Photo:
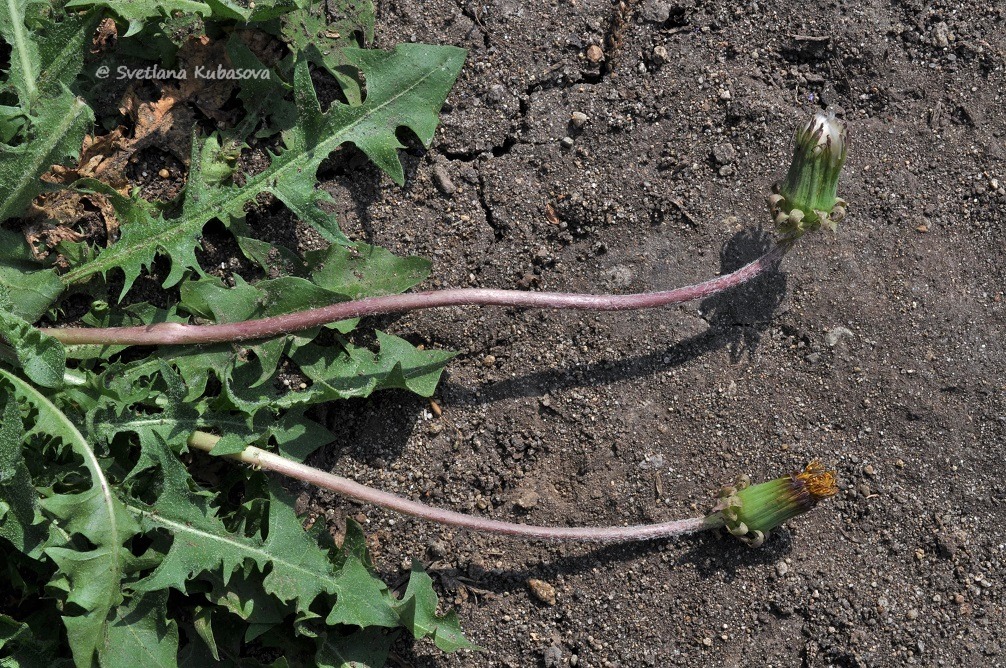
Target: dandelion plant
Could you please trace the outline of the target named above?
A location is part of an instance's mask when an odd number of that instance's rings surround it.
[[[665,307],[732,289],[772,269],[808,230],[832,226],[846,213],[835,187],[846,152],[845,129],[835,117],[818,116],[798,132],[794,163],[770,205],[781,239],[768,253],[732,273],[677,289],[630,295],[577,294],[494,289],[451,289],[410,293],[434,270],[430,262],[350,240],[326,208],[331,198],[318,185],[319,166],[351,142],[395,183],[403,184],[400,131],[428,147],[435,136],[439,112],[465,60],[463,49],[407,43],[387,52],[371,48],[375,10],[368,0],[226,2],[76,0],[0,3],[0,36],[11,47],[0,97],[0,237],[0,442],[0,649],[17,664],[100,666],[242,664],[270,650],[299,665],[383,664],[399,631],[448,651],[471,647],[453,613],[440,614],[429,576],[416,567],[403,593],[395,594],[374,574],[362,532],[351,520],[340,547],[320,527],[306,530],[271,471],[433,522],[533,539],[615,541],[648,540],[718,527],[758,545],[769,531],[836,492],[834,476],[817,463],[773,482],[727,487],[705,517],[634,527],[536,527],[466,515],[404,499],[308,466],[305,459],[333,436],[310,416],[315,405],[397,387],[431,397],[453,352],[415,346],[402,338],[377,330],[373,347],[357,343],[361,317],[448,305],[613,310]],[[255,238],[245,214],[266,196],[274,199],[328,243],[306,253]],[[174,196],[157,201],[130,179],[130,166],[151,145],[176,157],[187,168]],[[107,73],[188,63],[259,71],[255,79],[152,81],[114,87]],[[197,251],[213,220],[263,277],[215,276],[199,263]],[[135,301],[137,280],[146,274],[159,280],[162,307]],[[80,234],[71,214],[94,211],[105,222],[101,239]],[[322,78],[338,92],[323,106],[316,85]],[[304,380],[297,390],[281,383],[281,375],[290,371]],[[255,171],[240,161],[264,142]]]

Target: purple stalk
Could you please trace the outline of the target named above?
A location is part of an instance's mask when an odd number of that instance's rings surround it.
[[[494,289],[452,289],[366,298],[288,314],[240,322],[210,325],[188,325],[176,323],[159,323],[147,326],[99,328],[40,328],[41,332],[67,344],[134,345],[165,345],[206,344],[266,338],[304,330],[342,320],[371,315],[440,307],[469,305],[607,311],[656,308],[701,299],[740,285],[760,275],[775,265],[792,246],[794,239],[784,239],[761,257],[733,272],[701,283],[667,291],[621,295],[558,293]]]
[[[646,525],[598,527],[551,527],[520,524],[474,516],[434,507],[366,486],[343,477],[328,473],[249,445],[244,451],[226,457],[257,467],[270,470],[335,492],[344,496],[443,525],[453,526],[479,532],[508,535],[521,538],[563,541],[623,542],[651,540],[688,534],[723,526],[724,522],[719,513],[705,517],[671,521]],[[188,446],[210,452],[219,440],[219,437],[203,432],[193,432],[188,441]]]

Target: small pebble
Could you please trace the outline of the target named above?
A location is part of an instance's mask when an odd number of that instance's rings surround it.
[[[732,96],[729,90],[724,89],[719,91],[719,99],[723,101],[727,101],[731,100]]]
[[[561,143],[562,147],[569,149],[574,145],[574,141],[571,137],[566,136],[561,139],[560,143]]]
[[[854,333],[846,327],[838,326],[829,330],[825,338],[826,344],[830,347],[834,347],[845,337],[850,337],[854,336]]]
[[[712,150],[712,155],[716,163],[723,165],[729,164],[735,161],[737,153],[735,148],[729,143],[715,145]]]
[[[488,354],[483,358],[482,362],[483,366],[487,367],[491,367],[495,365],[496,359],[494,355]]]
[[[775,564],[775,568],[776,572],[779,577],[784,577],[789,571],[789,565],[784,561],[780,561]]]
[[[499,104],[507,97],[508,93],[506,87],[500,84],[496,84],[491,87],[487,96],[487,101],[494,106]]]
[[[456,192],[456,187],[453,183],[447,170],[443,165],[438,164],[433,167],[433,178],[437,187],[444,195],[451,196]]]
[[[667,50],[663,45],[654,46],[652,53],[652,58],[655,64],[661,65],[669,61],[670,58]]]
[[[442,540],[436,539],[429,542],[427,546],[427,551],[430,557],[436,559],[442,558],[447,554],[448,550],[446,543]]]
[[[161,168],[158,173],[158,174],[162,179],[166,179],[170,178],[171,175],[169,170],[165,168]]]
[[[550,584],[542,580],[531,578],[527,580],[527,584],[532,595],[537,600],[550,606],[556,605],[556,593],[554,587]]]
[[[906,614],[906,618],[911,621],[917,620],[919,614],[918,610],[914,609],[910,609]]]
[[[530,510],[537,506],[540,499],[539,494],[533,490],[529,489],[524,489],[520,491],[515,499],[515,505],[524,510]]]
[[[552,645],[544,652],[544,662],[545,668],[556,668],[562,665],[562,651],[558,646]]]
[[[939,22],[934,27],[934,36],[933,40],[935,45],[941,48],[945,48],[949,46],[949,41],[950,33],[948,25],[944,22]]]
[[[571,114],[571,122],[574,128],[580,129],[580,128],[584,127],[589,120],[589,117],[583,112],[576,111]]]
[[[642,17],[644,21],[661,24],[665,23],[669,19],[671,12],[671,3],[661,0],[648,0],[643,7],[642,13]]]
[[[595,45],[590,45],[586,51],[586,57],[588,61],[595,64],[599,62],[604,59],[604,52],[599,46]]]

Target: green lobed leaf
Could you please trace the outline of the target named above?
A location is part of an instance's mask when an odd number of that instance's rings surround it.
[[[72,652],[77,665],[90,665],[96,652],[105,642],[109,612],[122,600],[121,584],[124,573],[123,542],[136,532],[136,526],[115,494],[93,450],[70,419],[45,396],[34,387],[5,369],[0,368],[0,376],[13,387],[14,395],[34,408],[37,413],[36,421],[30,433],[42,434],[58,439],[82,458],[91,480],[91,487],[87,491],[74,494],[56,494],[42,501],[43,509],[58,520],[67,539],[45,548],[45,552],[60,567],[60,577],[69,587],[67,602],[75,605],[76,609],[65,609],[63,620],[67,628]],[[70,540],[75,533],[89,540],[90,546],[81,549]]]
[[[272,485],[269,506],[268,536],[262,547],[269,554],[283,555],[282,566],[275,562],[263,581],[263,589],[285,602],[310,602],[322,591],[328,592],[332,588],[333,570],[328,556],[304,530],[293,509],[293,500],[277,486]],[[341,591],[341,582],[334,585],[335,591]],[[314,574],[314,577],[305,577],[304,572]]]
[[[85,186],[108,195],[123,224],[123,237],[90,261],[64,274],[65,283],[73,283],[120,267],[126,276],[121,299],[136,278],[161,252],[172,258],[171,270],[164,283],[166,288],[179,283],[186,269],[199,269],[193,253],[204,225],[216,217],[226,223],[243,218],[245,205],[264,192],[278,197],[299,219],[313,226],[330,241],[349,243],[330,215],[318,206],[332,201],[330,195],[315,187],[317,168],[328,155],[346,142],[353,142],[398,183],[404,184],[404,173],[396,151],[403,146],[395,135],[399,127],[410,128],[426,146],[432,141],[440,108],[463,63],[464,49],[404,43],[391,52],[346,49],[349,58],[362,69],[367,79],[367,100],[356,106],[335,103],[327,112],[322,114],[305,59],[298,60],[295,70],[295,99],[298,110],[298,124],[284,135],[284,149],[263,172],[246,177],[244,185],[208,183],[203,170],[220,141],[212,137],[201,144],[194,142],[192,166],[181,212],[176,218],[166,219],[150,205],[117,197],[106,187],[91,181]]]
[[[89,397],[90,389],[79,392],[71,390],[70,394],[79,405],[88,405],[87,421],[89,432],[98,441],[111,444],[117,434],[136,433],[144,452],[156,448],[159,440],[167,444],[173,452],[182,452],[186,447],[188,436],[197,430],[207,430],[224,434],[220,447],[228,451],[238,452],[248,445],[274,443],[279,451],[286,456],[301,461],[318,448],[331,442],[334,437],[329,430],[304,415],[304,408],[296,408],[277,416],[263,412],[253,416],[245,413],[212,411],[204,403],[188,401],[189,388],[183,384],[180,393],[158,389],[154,376],[171,380],[179,375],[166,364],[167,359],[157,356],[127,365],[111,365],[104,374],[90,378],[88,382],[105,392],[97,401]]]
[[[335,563],[337,571],[337,599],[326,620],[328,625],[342,624],[364,628],[372,626],[389,628],[399,626],[400,622],[396,607],[398,603],[384,583],[374,576],[370,568],[371,558],[366,545],[366,538],[359,524],[350,519],[347,523],[342,548],[336,556]]]
[[[305,460],[308,456],[319,448],[333,442],[335,438],[329,429],[305,416],[303,407],[297,407],[285,412],[280,420],[272,420],[267,434],[275,442],[277,450],[284,456],[299,462]]]
[[[17,361],[27,377],[38,385],[50,388],[58,388],[63,386],[66,359],[65,352],[61,343],[33,327],[25,321],[7,310],[11,302],[8,294],[4,294],[3,286],[0,286],[0,335],[5,343],[12,347]]]
[[[19,551],[25,554],[34,555],[47,537],[48,531],[41,523],[39,500],[24,459],[23,448],[25,434],[20,410],[14,396],[4,392],[4,403],[0,425],[0,537],[8,541]]]
[[[70,665],[69,661],[57,658],[56,653],[57,647],[56,638],[46,632],[52,623],[58,624],[58,620],[47,618],[42,614],[37,613],[29,617],[27,621],[20,621],[4,614],[0,614],[0,665],[4,668],[61,668]]]
[[[296,121],[296,107],[284,97],[289,90],[289,85],[282,81],[274,69],[270,69],[268,77],[242,79],[238,81],[239,88],[238,97],[242,102],[245,114],[235,130],[235,134],[243,139],[249,136],[256,128],[260,122],[264,121],[266,125],[255,134],[259,137],[271,136],[280,131],[289,129]],[[228,57],[235,68],[257,71],[266,70],[265,66],[237,34],[233,34],[225,44]]]
[[[199,491],[186,470],[173,454],[162,445],[152,456],[158,462],[163,478],[162,493],[152,507],[137,501],[130,505],[130,511],[136,515],[145,531],[165,529],[172,535],[171,547],[158,567],[147,577],[133,585],[133,590],[151,592],[171,587],[185,592],[190,581],[200,573],[220,571],[226,584],[231,573],[249,561],[268,573],[263,582],[264,590],[282,600],[294,602],[298,610],[307,610],[318,595],[334,592],[333,570],[324,553],[305,537],[288,501],[273,494],[270,499],[269,537],[250,536],[230,531],[210,504],[211,494]]]
[[[403,626],[410,630],[417,639],[432,635],[435,645],[443,651],[451,652],[461,649],[480,649],[464,637],[459,625],[456,613],[452,611],[439,617],[436,613],[438,599],[432,587],[432,579],[427,575],[418,561],[414,560],[407,588],[398,610]]]
[[[195,606],[193,613],[193,626],[201,641],[202,640],[214,661],[219,662],[220,658],[212,625],[213,620],[214,608],[207,606]],[[225,592],[228,594],[233,590],[230,588],[225,588]],[[232,587],[236,580],[232,580]]]
[[[337,599],[326,620],[329,625],[343,624],[354,625],[365,628],[370,626],[394,628],[400,625],[400,620],[394,608],[396,601],[388,589],[387,585],[373,575],[360,559],[350,555],[337,573]]]
[[[61,94],[45,101],[36,115],[31,117],[31,123],[26,140],[16,147],[0,146],[0,222],[21,215],[32,200],[44,189],[39,177],[54,164],[59,164],[69,157],[75,157],[78,153],[86,130],[94,119],[91,107],[65,89]]]
[[[431,396],[446,364],[456,354],[439,350],[420,350],[399,337],[377,331],[380,350],[376,353],[343,340],[339,346],[302,345],[290,356],[310,382],[305,389],[282,391],[268,384],[253,386],[258,377],[258,369],[248,365],[235,365],[224,385],[224,406],[254,414],[261,409],[283,410],[340,399],[368,396],[375,391],[386,389],[406,389],[424,396]]]
[[[235,434],[231,433],[226,433],[220,439],[209,453],[214,456],[224,456],[238,454],[242,452],[246,449],[247,445],[244,440]]]
[[[26,16],[29,4],[28,0],[4,0],[0,5],[0,36],[11,46],[10,67],[8,71],[9,83],[16,91],[23,109],[29,110],[38,95],[38,79],[41,69],[41,62],[38,45],[33,34],[26,25]]]
[[[402,293],[426,279],[431,267],[431,262],[423,258],[415,257],[402,258],[381,247],[358,243],[352,246],[331,245],[327,249],[308,252],[305,257],[312,280],[319,285],[353,299],[374,296]]]
[[[310,2],[310,0],[266,0],[262,2],[247,3],[230,0],[205,0],[211,9],[213,18],[221,18],[232,19],[243,22],[264,22],[290,12]]]
[[[40,95],[45,97],[58,96],[63,90],[72,88],[84,65],[84,55],[99,19],[96,13],[90,12],[64,14],[60,12],[57,17],[47,12],[44,21],[39,20],[39,25],[34,27],[34,36],[37,41],[40,63],[37,87]],[[49,3],[41,3],[43,7]]]
[[[23,235],[11,230],[0,228],[0,306],[29,323],[34,323],[42,316],[63,290],[64,286],[54,271],[39,269],[26,240]]]
[[[17,403],[9,394],[3,393],[4,402],[2,414],[0,418],[0,484],[5,484],[15,476],[19,467],[23,464],[23,455],[22,450],[24,435],[23,424]]]
[[[209,5],[203,2],[191,0],[169,0],[165,2],[157,2],[153,0],[71,0],[65,5],[67,9],[81,9],[106,8],[119,18],[128,23],[128,28],[123,37],[129,37],[141,31],[147,21],[172,15],[173,13],[210,15],[212,11]]]
[[[0,222],[22,214],[29,204],[44,188],[38,178],[52,166],[77,155],[86,129],[94,118],[89,106],[68,91],[82,68],[84,48],[96,18],[86,14],[62,16],[58,22],[47,11],[47,4],[22,0],[4,0],[0,5],[0,36],[12,47],[8,83],[17,93],[19,108],[6,107],[2,114],[5,139],[11,140],[23,134],[16,146],[0,145]],[[39,292],[47,293],[54,288],[50,276],[38,274]],[[19,282],[9,269],[0,264],[0,283]],[[45,310],[32,305],[21,310],[32,322]]]
[[[0,144],[6,144],[14,142],[15,138],[23,132],[27,126],[27,120],[20,106],[4,105],[0,105]]]
[[[376,332],[379,350],[376,354],[365,348],[344,344],[344,353],[333,358],[330,351],[313,344],[303,346],[291,356],[302,371],[313,383],[309,391],[324,396],[326,400],[339,398],[364,397],[378,389],[406,389],[422,396],[432,396],[445,365],[456,353],[438,350],[420,350],[402,338],[379,331]]]
[[[232,323],[325,306],[347,300],[347,296],[325,288],[308,280],[296,277],[282,277],[250,284],[239,276],[234,276],[235,287],[227,287],[216,277],[186,282],[181,289],[182,304],[190,313],[218,323]]]
[[[178,626],[168,615],[168,591],[163,590],[133,596],[115,610],[113,619],[109,625],[105,644],[101,649],[99,657],[101,666],[109,668],[143,666],[147,668],[172,668],[177,665],[177,657],[179,642]]]
[[[346,300],[345,296],[331,291],[302,278],[286,277],[249,284],[239,277],[235,277],[235,287],[227,288],[217,279],[187,282],[182,288],[183,305],[192,313],[218,323],[235,322],[321,307]],[[260,385],[272,377],[281,358],[314,337],[315,332],[308,331],[289,336],[281,336],[256,342],[249,342],[239,349],[226,344],[209,348],[203,354],[217,357],[230,357],[229,365],[215,367],[221,380],[228,378],[230,366],[242,365],[257,368],[258,376],[252,383],[252,388]],[[255,354],[252,362],[246,360],[249,352]]]
[[[292,606],[280,602],[274,597],[266,593],[261,585],[261,572],[251,564],[246,564],[243,568],[236,570],[225,584],[219,573],[207,573],[201,577],[212,583],[212,590],[207,595],[208,600],[248,624],[242,638],[243,642],[249,642],[281,624],[292,611]],[[218,646],[210,626],[211,620],[208,616],[202,623],[205,630],[200,633],[211,653],[218,653]]]
[[[326,69],[338,82],[349,104],[358,105],[363,101],[364,91],[358,76],[356,65],[346,54],[344,48],[352,46],[364,46],[374,40],[375,9],[372,0],[342,0],[333,4],[336,16],[334,21],[329,21],[326,15],[326,8],[320,3],[314,3],[284,16],[282,22],[282,35],[294,52],[303,52],[311,63]]]
[[[402,339],[381,333],[377,337],[382,349],[378,355],[343,341],[333,347],[309,344],[316,330],[242,345],[222,344],[199,347],[166,347],[143,361],[115,369],[110,382],[120,400],[138,391],[133,382],[159,373],[158,359],[169,361],[183,377],[188,393],[177,404],[202,398],[213,375],[223,384],[225,399],[213,405],[217,415],[236,410],[253,415],[261,408],[287,409],[337,398],[365,396],[381,388],[403,388],[431,395],[446,362],[454,355],[441,351],[421,351]],[[345,299],[344,291],[358,297],[403,291],[426,277],[430,263],[417,257],[399,258],[380,248],[359,244],[351,249],[338,246],[309,254],[309,262],[287,253],[298,271],[312,280],[291,276],[248,284],[237,276],[234,288],[225,287],[217,277],[185,282],[181,290],[183,307],[194,315],[215,322],[230,322],[270,316],[326,305]],[[317,384],[305,392],[290,392],[268,384],[284,354],[292,357]],[[171,320],[170,314],[146,310],[120,324],[147,324]],[[356,325],[356,319],[332,325],[339,331],[347,331]],[[213,423],[190,414],[186,419],[194,427]],[[271,256],[265,244],[250,246],[265,259]],[[105,414],[101,421],[115,425],[116,419]],[[97,325],[113,324],[107,320],[88,322]],[[165,416],[178,422],[182,415]],[[159,422],[162,437],[168,438]]]
[[[306,262],[299,254],[283,246],[244,236],[238,236],[237,241],[242,252],[248,259],[256,263],[261,269],[272,277],[286,275],[304,277],[308,276]]]
[[[380,668],[386,664],[392,645],[399,633],[388,633],[377,627],[356,630],[350,634],[330,633],[320,639],[315,657],[315,665],[319,668]]]

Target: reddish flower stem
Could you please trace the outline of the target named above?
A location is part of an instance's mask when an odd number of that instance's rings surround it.
[[[443,525],[453,526],[479,532],[507,535],[522,538],[562,541],[623,542],[651,540],[688,534],[724,526],[723,518],[718,512],[705,517],[671,521],[646,525],[598,527],[551,527],[520,524],[464,514],[434,507],[366,486],[343,477],[328,473],[255,447],[250,446],[240,453],[224,456],[247,464],[276,472],[335,492],[344,496]],[[190,447],[210,452],[220,438],[204,432],[194,432],[187,441]]]
[[[733,272],[698,284],[667,291],[621,295],[534,292],[496,289],[451,289],[366,298],[288,314],[240,322],[209,325],[188,325],[176,323],[161,323],[145,326],[98,328],[39,328],[42,332],[66,344],[135,345],[163,345],[206,344],[267,338],[299,331],[342,320],[371,315],[440,307],[469,305],[607,311],[656,308],[701,299],[740,285],[760,275],[775,265],[792,246],[793,239],[784,239],[761,257]]]

